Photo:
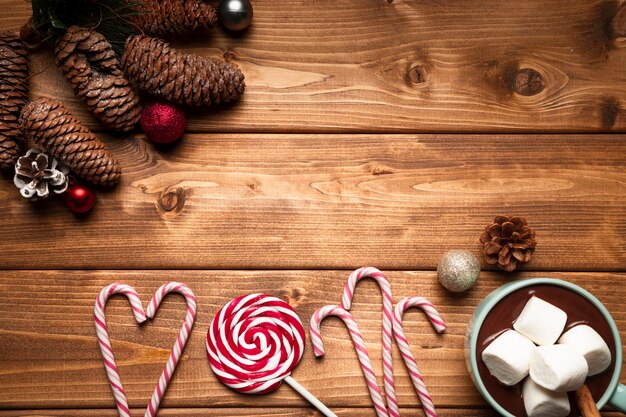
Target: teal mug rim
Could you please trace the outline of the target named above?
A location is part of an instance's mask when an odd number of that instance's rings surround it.
[[[615,322],[608,310],[597,298],[588,291],[577,285],[560,279],[548,278],[531,278],[505,284],[492,292],[479,303],[481,310],[473,323],[469,343],[469,352],[472,376],[476,385],[484,399],[501,415],[507,417],[516,417],[501,406],[491,395],[486,388],[478,371],[476,352],[478,333],[487,315],[497,303],[509,294],[522,288],[533,285],[555,285],[563,287],[578,293],[588,299],[601,313],[607,321],[614,337],[616,358],[614,371],[606,391],[597,403],[598,409],[602,408],[614,394],[618,386],[622,367],[622,347],[620,335]],[[487,298],[495,292],[499,291],[495,297]]]

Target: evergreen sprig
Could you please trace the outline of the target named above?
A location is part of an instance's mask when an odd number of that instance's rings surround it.
[[[92,28],[104,35],[115,51],[119,59],[123,53],[125,42],[128,36],[137,32],[129,18],[137,13],[136,9],[137,3],[132,1],[122,0],[31,0],[33,13],[33,28],[40,36],[54,47],[58,38],[63,35],[66,29],[74,25]]]

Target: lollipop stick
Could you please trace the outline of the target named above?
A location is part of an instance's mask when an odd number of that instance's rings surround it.
[[[303,397],[306,399],[314,406],[323,414],[328,417],[338,417],[320,401],[301,385],[294,379],[290,375],[283,379],[289,385]]]

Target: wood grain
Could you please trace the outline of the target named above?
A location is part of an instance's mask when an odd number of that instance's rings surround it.
[[[626,15],[624,1],[592,0],[565,2],[526,1],[522,4],[489,0],[427,1],[396,0],[391,5],[382,0],[339,0],[327,2],[256,0],[253,27],[240,37],[228,36],[218,29],[208,39],[178,43],[183,50],[204,55],[227,56],[239,65],[246,75],[247,91],[240,103],[223,111],[211,109],[194,113],[189,120],[189,130],[199,132],[340,132],[492,132],[515,131],[571,132],[626,131]],[[95,129],[102,129],[77,101],[53,64],[51,54],[43,51],[33,58],[33,96],[56,96],[69,103],[79,117]],[[25,0],[3,0],[2,29],[18,29],[31,13]]]
[[[0,277],[0,336],[3,345],[0,351],[0,408],[88,408],[111,407],[112,398],[101,361],[92,320],[94,300],[100,289],[111,282],[122,281],[135,286],[145,304],[159,284],[169,280],[183,281],[192,287],[198,298],[199,314],[183,358],[164,401],[164,407],[305,407],[307,403],[287,387],[282,387],[270,395],[258,397],[235,394],[220,384],[213,376],[206,360],[205,337],[209,324],[219,307],[237,295],[253,292],[263,292],[286,299],[307,323],[314,310],[326,304],[339,302],[342,288],[349,271],[4,271]],[[395,300],[410,295],[420,295],[428,298],[436,305],[448,325],[447,334],[437,336],[420,311],[410,311],[405,316],[405,330],[436,404],[443,408],[473,408],[486,406],[468,378],[463,355],[464,333],[470,316],[480,299],[506,281],[505,275],[484,272],[476,289],[461,295],[451,294],[438,285],[435,272],[398,272],[390,271]],[[183,298],[174,296],[165,300],[154,322],[138,328],[134,322],[127,302],[121,298],[112,298],[107,309],[107,319],[122,378],[132,407],[142,408],[150,395],[184,315]],[[330,319],[321,327],[327,353],[322,360],[315,359],[309,345],[293,376],[329,406],[335,408],[370,406],[370,399],[345,327],[338,320]],[[615,273],[551,273],[550,276],[566,279],[582,286],[597,296],[608,308],[620,329],[626,329],[625,288],[615,282],[624,282],[626,275]],[[381,376],[380,345],[381,295],[374,281],[364,281],[357,290],[353,312],[365,339],[376,370]],[[396,380],[401,406],[416,406],[418,401],[396,349],[395,356]],[[541,273],[524,273],[523,277],[546,276]],[[362,415],[374,415],[372,409]]]
[[[101,287],[117,280],[136,286],[144,303],[163,281],[178,280],[188,283],[198,295],[200,316],[158,416],[304,417],[320,415],[286,386],[263,398],[230,392],[212,376],[203,342],[211,319],[221,305],[241,293],[264,292],[286,299],[307,323],[315,308],[338,301],[349,270],[368,263],[390,272],[396,301],[407,295],[423,295],[435,303],[448,324],[448,334],[436,336],[420,311],[405,314],[405,329],[441,417],[496,417],[473,387],[463,360],[464,331],[475,306],[488,293],[509,279],[552,275],[584,286],[606,304],[626,337],[626,141],[624,136],[598,133],[626,132],[626,0],[494,2],[490,0],[427,1],[339,0],[325,2],[254,0],[254,25],[240,37],[217,30],[206,39],[174,42],[182,51],[231,59],[246,73],[247,93],[232,107],[188,110],[188,134],[173,148],[155,148],[138,135],[102,137],[123,163],[124,181],[113,190],[98,192],[98,205],[88,217],[74,217],[57,198],[32,205],[20,198],[8,173],[0,177],[0,417],[112,417],[116,415],[93,329],[93,302]],[[154,321],[138,329],[123,298],[112,299],[107,310],[111,334],[133,415],[141,416],[184,315],[182,298],[174,296],[165,300]],[[481,259],[478,235],[496,214],[526,216],[540,243],[527,271],[510,275],[484,271],[476,290],[453,296],[438,285],[434,269],[443,252],[455,248],[470,249]],[[329,318],[322,329],[327,357],[315,360],[309,345],[293,376],[342,417],[375,416],[347,331],[340,322]],[[83,122],[96,131],[104,130],[72,93],[47,50],[32,54],[31,97],[49,96],[62,99]],[[380,293],[374,282],[360,283],[353,309],[380,377]],[[396,349],[396,382],[403,415],[424,415]],[[1,0],[0,30],[17,30],[30,15],[29,1]]]
[[[537,232],[538,248],[527,270],[626,270],[626,142],[622,136],[578,135],[555,136],[395,135],[189,135],[175,149],[154,148],[138,137],[127,140],[106,139],[114,153],[120,158],[124,173],[122,183],[111,192],[98,193],[97,207],[87,219],[76,219],[59,200],[51,199],[35,205],[23,200],[8,177],[0,181],[0,227],[3,239],[2,268],[193,269],[351,269],[368,263],[384,269],[434,269],[443,252],[455,248],[469,249],[482,259],[479,235],[496,215],[523,215]]]

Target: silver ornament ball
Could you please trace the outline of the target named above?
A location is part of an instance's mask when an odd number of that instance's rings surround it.
[[[219,20],[224,27],[232,31],[240,31],[245,29],[252,23],[253,11],[252,5],[249,0],[224,0],[220,3],[219,10]]]
[[[439,282],[447,289],[453,292],[463,292],[473,287],[479,278],[480,272],[480,264],[471,252],[463,250],[451,250],[444,255],[438,264],[437,271]]]

